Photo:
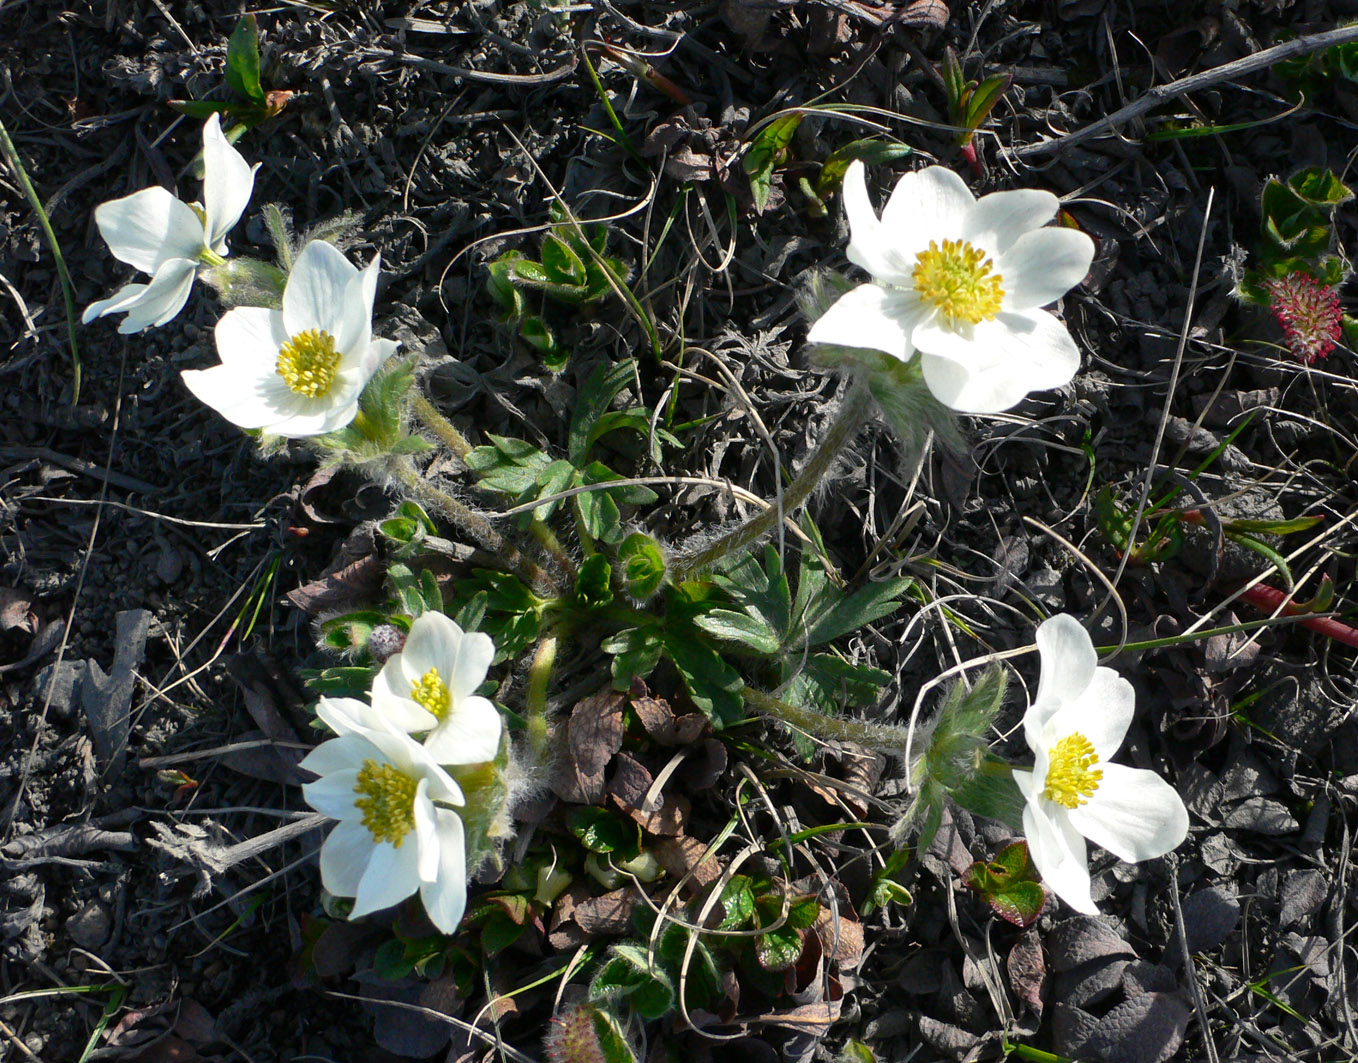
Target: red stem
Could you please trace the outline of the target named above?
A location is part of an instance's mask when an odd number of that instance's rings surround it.
[[[1290,601],[1284,592],[1266,584],[1257,584],[1243,591],[1239,597],[1260,611],[1269,614],[1280,613],[1289,616],[1297,616],[1301,625],[1345,645],[1358,649],[1358,629],[1333,618],[1310,615]]]

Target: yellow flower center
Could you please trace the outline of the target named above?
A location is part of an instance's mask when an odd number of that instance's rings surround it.
[[[446,717],[451,706],[451,694],[446,684],[442,680],[436,667],[431,667],[419,680],[412,684],[410,697],[441,721]]]
[[[1050,750],[1050,760],[1043,793],[1045,797],[1067,808],[1074,809],[1085,803],[1097,789],[1104,772],[1092,767],[1100,760],[1090,741],[1083,734],[1075,733],[1058,741]]]
[[[1001,275],[994,270],[993,262],[980,250],[963,240],[945,240],[941,246],[932,240],[928,249],[919,253],[913,273],[917,293],[949,319],[974,324],[994,318],[1000,309],[1004,293]]]
[[[398,849],[414,825],[414,801],[419,782],[391,764],[381,764],[372,759],[365,759],[354,789],[359,796],[354,805],[362,811],[362,824],[370,831],[375,843],[389,842]]]
[[[323,397],[330,391],[341,356],[336,349],[334,337],[322,330],[310,329],[294,335],[280,347],[275,370],[293,392],[311,398]]]

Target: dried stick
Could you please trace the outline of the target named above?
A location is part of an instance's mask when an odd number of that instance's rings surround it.
[[[1049,140],[1012,149],[1011,153],[1019,159],[1026,159],[1066,149],[1086,140],[1115,130],[1119,126],[1143,115],[1168,100],[1255,72],[1285,60],[1305,55],[1333,46],[1358,40],[1358,23],[1334,30],[1297,38],[1196,74],[1150,89],[1131,103],[1079,130]]]

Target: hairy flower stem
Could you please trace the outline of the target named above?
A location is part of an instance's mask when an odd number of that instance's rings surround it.
[[[835,418],[818,447],[783,493],[781,505],[770,506],[752,519],[698,551],[675,558],[670,565],[671,577],[676,582],[752,545],[770,531],[784,515],[794,513],[825,478],[842,450],[864,424],[872,409],[871,394],[863,381],[856,377]]]
[[[447,493],[428,483],[408,464],[396,465],[396,476],[411,492],[436,509],[484,549],[497,557],[535,593],[548,597],[560,597],[561,589],[547,572],[525,555],[496,530],[486,518]]]
[[[534,763],[543,763],[549,741],[547,718],[547,694],[557,654],[558,640],[556,634],[548,634],[539,641],[529,668],[528,683],[525,699],[529,748]]]
[[[464,464],[474,448],[449,420],[440,413],[427,398],[416,389],[411,389],[412,401],[417,416],[449,449]]]
[[[473,447],[448,419],[442,415],[430,401],[416,389],[412,389],[412,404],[419,420],[434,433],[465,466]],[[550,558],[557,569],[567,579],[573,581],[576,574],[576,566],[550,528],[536,518],[532,518],[528,529]]]
[[[747,706],[760,714],[779,720],[817,737],[838,741],[849,742],[886,753],[899,755],[905,748],[908,734],[907,728],[868,722],[847,718],[831,717],[810,709],[794,706],[755,688],[746,685],[741,693]],[[917,747],[921,741],[917,733],[914,740]]]

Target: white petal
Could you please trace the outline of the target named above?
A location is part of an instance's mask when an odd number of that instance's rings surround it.
[[[1093,240],[1084,233],[1069,228],[1053,227],[1030,232],[1020,237],[996,262],[996,267],[1002,278],[1003,310],[1018,311],[1034,309],[1054,302],[1080,283],[1088,273],[1095,251]]]
[[[473,764],[494,760],[499,748],[502,726],[501,717],[491,702],[481,697],[471,696],[457,700],[453,710],[425,740],[425,746],[432,758],[441,764]]]
[[[181,374],[185,384],[200,400],[237,426],[250,429],[264,428],[287,416],[292,400],[291,394],[267,378],[247,376],[226,366],[219,366],[204,370],[184,370]]]
[[[313,240],[305,246],[297,258],[284,290],[282,311],[285,328],[290,336],[312,329],[324,330],[337,339],[346,313],[346,301],[349,297],[349,282],[359,273],[337,248],[321,240]]]
[[[495,655],[495,645],[488,635],[477,632],[463,634],[451,664],[448,685],[458,698],[469,695],[479,688],[484,682]]]
[[[88,324],[100,317],[115,313],[124,312],[139,303],[149,285],[134,282],[123,286],[110,297],[91,303],[82,316],[82,324]]]
[[[1184,802],[1174,788],[1154,772],[1118,764],[1102,764],[1103,778],[1089,801],[1068,813],[1072,825],[1093,842],[1124,860],[1134,862],[1155,858],[1175,849],[1187,837],[1188,817]]]
[[[1059,206],[1059,201],[1056,196],[1044,190],[1024,189],[989,194],[980,198],[968,212],[961,228],[961,237],[993,255],[1002,254],[1023,234],[1042,227],[1054,217]]]
[[[433,882],[423,883],[420,888],[421,898],[429,918],[439,930],[446,934],[454,933],[464,914],[466,905],[466,857],[464,828],[460,817],[446,809],[436,809],[439,861],[438,873]]]
[[[336,896],[345,897],[356,896],[364,872],[375,849],[370,831],[356,821],[340,822],[331,832],[323,845],[320,855],[320,866],[322,883],[327,891]]]
[[[873,284],[863,284],[851,290],[837,300],[813,325],[808,334],[808,342],[878,350],[907,362],[915,353],[909,337],[921,312],[919,299],[912,293],[883,288]]]
[[[963,179],[953,171],[941,166],[931,167],[905,174],[897,184],[883,212],[881,224],[890,245],[906,265],[907,277],[913,272],[916,256],[932,242],[958,238],[962,233],[966,219],[974,209],[975,199]]]
[[[316,711],[319,718],[338,734],[358,734],[366,738],[368,732],[374,729],[375,718],[369,705],[358,699],[346,698],[321,697],[316,706]]]
[[[415,830],[413,836],[408,836],[406,844],[416,844],[418,849],[417,873],[422,883],[433,881],[438,874],[439,864],[439,847],[434,806],[429,796],[429,781],[423,778],[418,785],[413,808]]]
[[[356,786],[360,771],[356,768],[327,773],[319,780],[302,786],[304,799],[317,811],[334,819],[354,818],[356,813]]]
[[[428,611],[413,621],[403,649],[393,660],[399,661],[402,674],[411,682],[417,681],[432,668],[437,668],[442,679],[446,682],[450,679],[451,664],[456,658],[464,633],[461,627],[443,613]]]
[[[393,696],[383,687],[378,686],[384,682],[380,673],[375,680],[371,695],[373,708],[382,714],[393,727],[407,734],[426,733],[438,725],[438,720],[422,706],[407,697]]]
[[[289,338],[282,325],[282,315],[278,311],[254,307],[238,307],[227,312],[217,323],[214,332],[217,351],[222,363],[234,370],[248,371],[260,376],[276,376],[279,350]]]
[[[921,361],[926,382],[936,397],[954,410],[969,413],[994,413],[1010,408],[1031,392],[1062,386],[1070,381],[1079,367],[1079,352],[1066,328],[1051,315],[1039,309],[1012,313],[1004,312],[975,326],[970,337],[953,330],[936,318],[916,326],[911,335],[912,342],[926,357]]]
[[[414,833],[409,833],[403,840],[403,844],[398,848],[385,841],[373,846],[373,852],[356,890],[351,919],[393,906],[415,892],[419,884],[417,869],[419,856]]]
[[[344,427],[352,422],[358,411],[357,396],[341,405],[320,404],[321,400],[312,400],[303,404],[299,410],[285,418],[264,426],[269,432],[287,438],[302,438],[329,433]]]
[[[1047,886],[1071,907],[1085,914],[1098,914],[1092,898],[1086,846],[1079,833],[1059,814],[1050,817],[1039,801],[1027,803],[1023,815],[1023,824],[1030,855]]]
[[[196,264],[191,260],[180,258],[169,258],[161,264],[150,282],[135,303],[126,307],[127,316],[117,329],[120,334],[133,334],[150,327],[159,327],[173,319],[185,305],[196,278]]]
[[[898,284],[907,284],[910,280],[910,261],[903,257],[892,237],[879,220],[870,202],[866,184],[866,170],[861,160],[854,160],[848,167],[842,182],[844,205],[850,229],[850,239],[846,252],[848,259],[868,272],[876,279]]]
[[[203,132],[203,150],[204,180],[203,193],[208,245],[219,247],[225,235],[237,223],[252,194],[255,171],[227,140],[220,127],[220,115],[213,113],[206,122]]]
[[[371,339],[372,313],[380,270],[380,254],[377,254],[364,270],[355,272],[349,280],[342,306],[342,315],[337,324],[336,345],[339,351],[359,356],[360,361],[367,355]]]
[[[400,347],[400,341],[385,339],[375,339],[370,341],[368,349],[362,360],[363,382],[366,386],[367,381],[371,378]]]
[[[1102,764],[1110,760],[1120,748],[1133,717],[1135,708],[1135,693],[1131,684],[1111,669],[1100,667],[1095,672],[1087,688],[1076,700],[1066,703],[1048,719],[1043,730],[1043,741],[1049,745],[1068,735],[1078,732],[1090,741]]]
[[[1078,620],[1068,614],[1058,614],[1043,622],[1037,629],[1035,639],[1040,659],[1040,672],[1036,700],[1025,717],[1025,727],[1038,730],[1063,705],[1079,699],[1094,678],[1098,658],[1090,636]]]
[[[192,209],[165,189],[157,186],[145,189],[123,198],[101,204],[95,211],[96,223],[113,256],[145,273],[153,273],[169,258],[195,259],[205,246],[203,225]]]
[[[300,763],[300,767],[322,776],[335,772],[356,768],[365,760],[381,754],[362,735],[350,733],[324,742],[310,751]]]

